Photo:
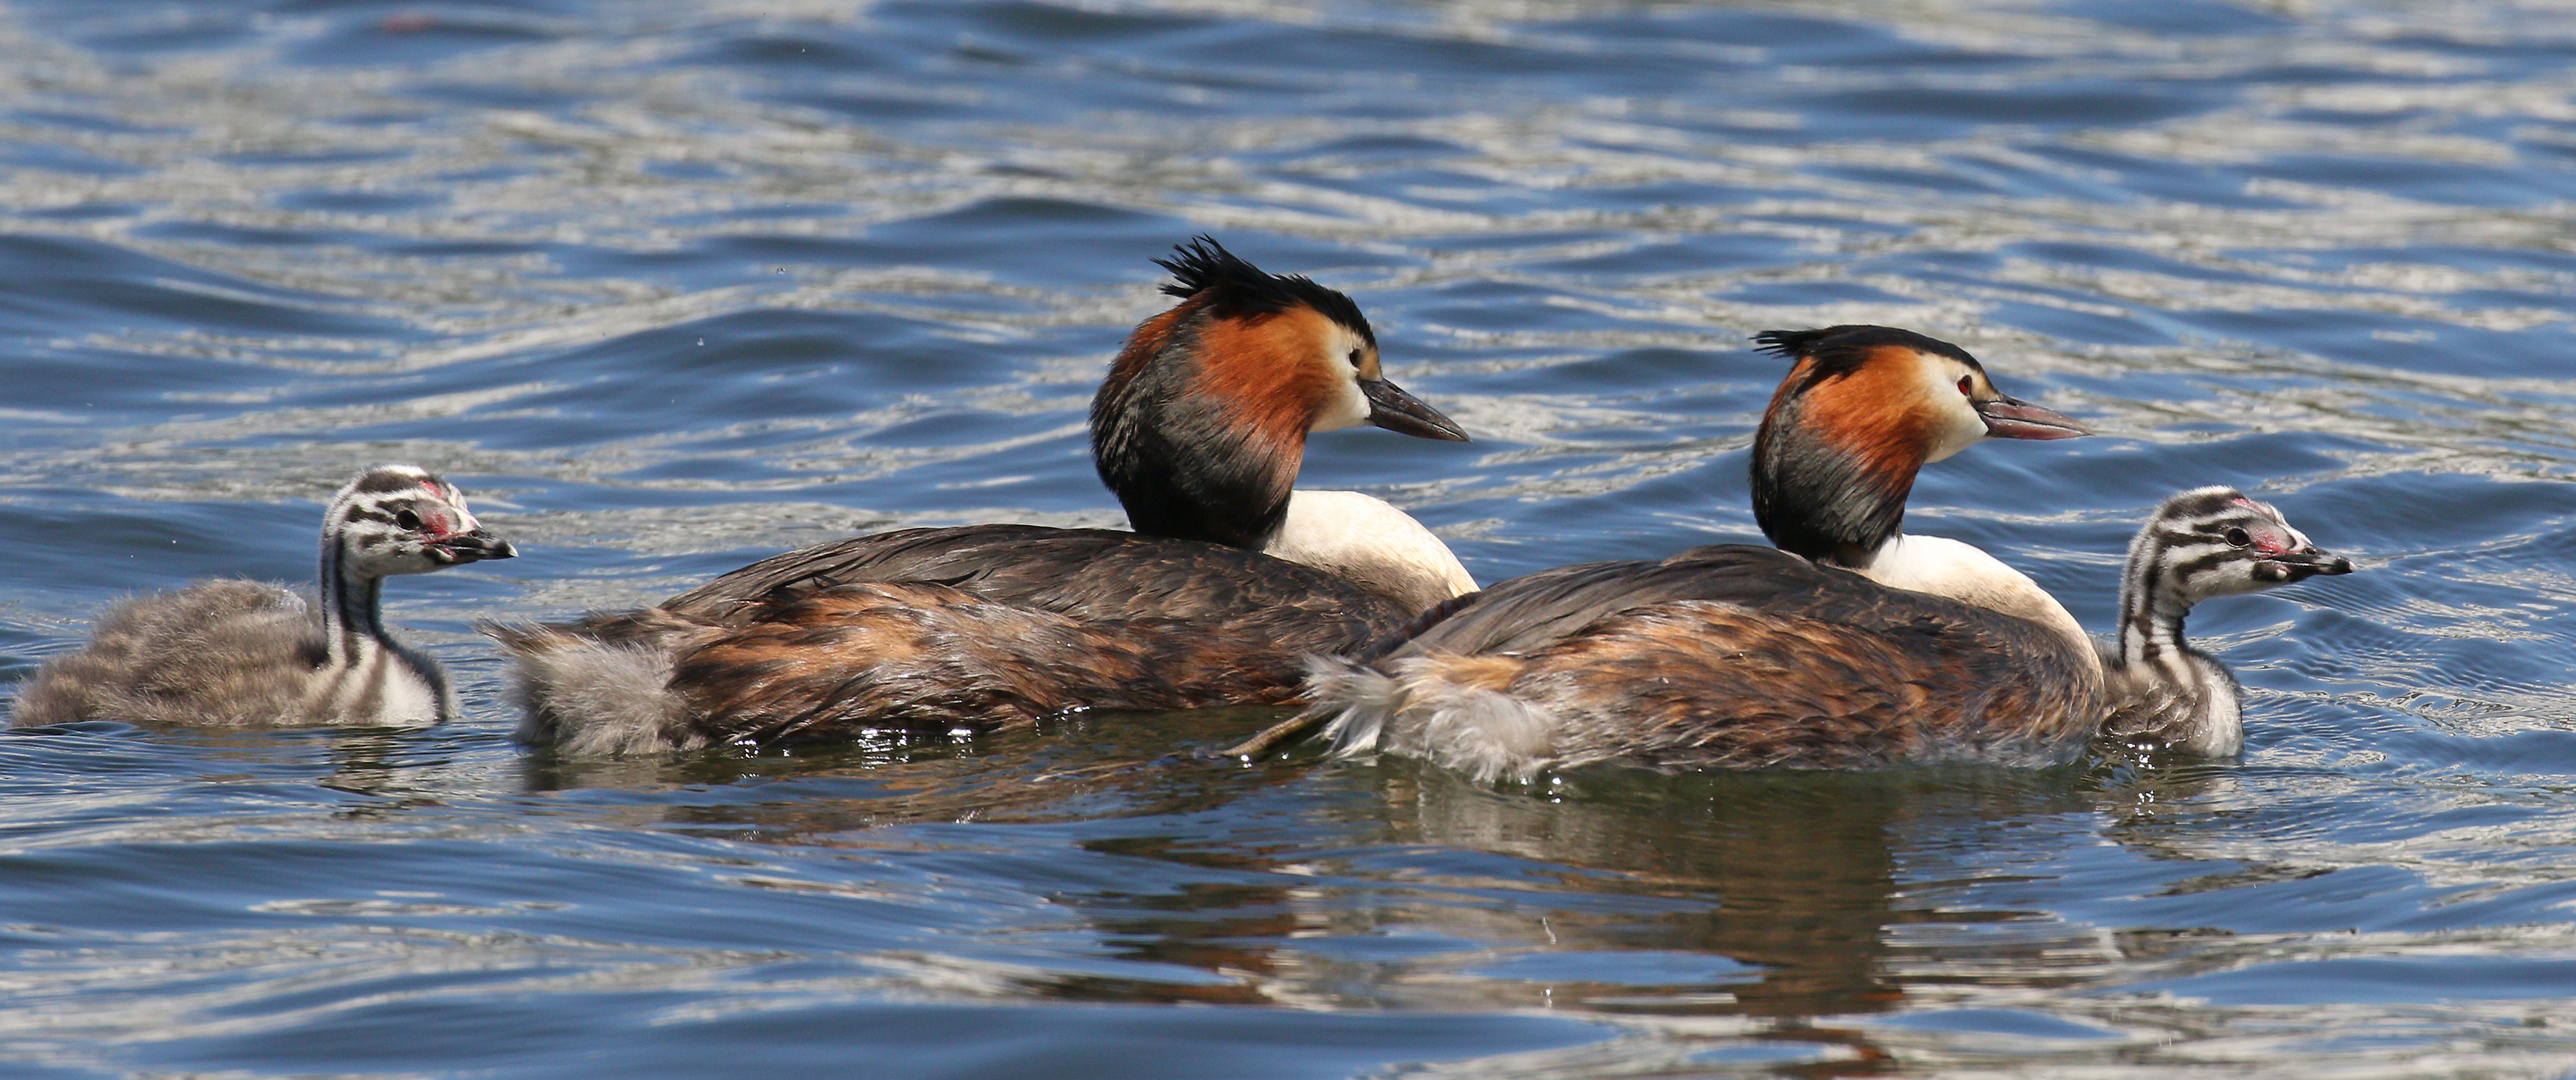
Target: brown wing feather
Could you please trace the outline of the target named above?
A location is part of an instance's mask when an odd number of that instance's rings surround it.
[[[1513,696],[1546,709],[1561,719],[1554,756],[1567,766],[1602,760],[1680,768],[1863,767],[1904,761],[1971,760],[2029,765],[2064,761],[2081,748],[2099,713],[2099,680],[2075,651],[2004,616],[1956,604],[1953,611],[1917,611],[1901,623],[1866,627],[1707,601],[1684,601],[1624,611],[1529,656],[1507,688]]]
[[[1258,616],[1274,621],[1281,610],[1306,613],[1306,620],[1280,648],[1331,653],[1349,652],[1403,626],[1414,613],[1404,605],[1323,570],[1221,545],[1108,530],[1059,529],[1022,525],[983,525],[954,528],[905,530],[849,539],[775,556],[734,571],[662,604],[665,611],[700,618],[732,619],[745,603],[774,601],[796,592],[869,582],[946,585],[980,600],[1025,606],[1088,622],[1143,619],[1227,620]]]
[[[1851,573],[1770,548],[1727,544],[1693,549],[1658,563],[1601,563],[1561,568],[1500,583],[1418,633],[1385,660],[1405,679],[1432,679],[1467,692],[1497,690],[1552,717],[1547,758],[1561,766],[1607,761],[1666,768],[1861,767],[1895,762],[1954,759],[2035,765],[2066,760],[2081,748],[2103,709],[2099,662],[2052,631],[1989,610],[1922,593],[1887,588]]]
[[[1411,609],[1319,569],[1218,545],[1108,531],[989,525],[903,531],[844,540],[762,560],[654,608],[555,624],[483,627],[521,660],[522,691],[540,739],[581,742],[594,730],[618,747],[825,736],[867,727],[939,728],[1019,724],[1075,707],[1158,710],[1293,700],[1307,654],[1339,655],[1369,646],[1407,624]]]
[[[1225,704],[1274,704],[1292,699],[1302,673],[1296,653],[1280,651],[1270,630],[1253,618],[1219,626],[1170,619],[1091,623],[1028,607],[987,602],[948,586],[912,584],[864,584],[795,594],[697,637],[679,654],[672,683],[698,722],[724,738],[780,739],[843,736],[863,727],[991,726],[1031,722],[1075,707],[1165,710]]]
[[[1805,611],[1823,618],[1836,613],[1837,589],[1866,579],[1773,548],[1747,545],[1714,545],[1691,549],[1659,562],[1620,561],[1573,565],[1530,574],[1493,585],[1412,636],[1417,649],[1456,653],[1529,652],[1582,630],[1604,616],[1647,605],[1688,600],[1720,600],[1762,610]]]

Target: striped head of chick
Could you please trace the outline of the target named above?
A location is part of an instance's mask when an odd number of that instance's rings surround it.
[[[2180,493],[2166,500],[2132,542],[2124,585],[2154,607],[2177,616],[2201,600],[2249,593],[2322,576],[2349,574],[2356,568],[2350,560],[2319,548],[2271,505],[2253,500],[2233,487],[2213,486]]]
[[[336,556],[341,575],[374,578],[428,572],[463,563],[516,557],[515,547],[487,530],[470,510],[457,487],[415,466],[388,463],[363,471],[339,492],[326,515],[324,525],[326,572]]]
[[[1422,438],[1462,441],[1467,437],[1453,421],[1385,378],[1370,322],[1349,297],[1300,275],[1270,275],[1202,235],[1158,263],[1174,276],[1163,290],[1180,301],[1134,330],[1094,399],[1090,420],[1095,463],[1105,484],[1118,494],[1138,533],[1193,538],[1256,550],[1278,531],[1309,434],[1367,424]]]
[[[1987,438],[2054,440],[2089,434],[2061,413],[2015,399],[1997,389],[1980,362],[1961,347],[1902,328],[1846,324],[1804,331],[1767,331],[1755,337],[1761,348],[1794,362],[1772,398],[1755,439],[1751,490],[1757,522],[1776,546],[1816,560],[1853,568],[1866,567],[1881,547],[1899,533],[1906,501],[1919,469]]]
[[[2353,573],[2352,561],[2320,549],[2273,508],[2229,487],[2204,487],[2168,498],[2133,538],[2121,590],[2121,618],[2116,639],[2101,651],[2112,707],[2100,733],[2114,742],[2155,744],[2203,756],[2230,757],[2243,749],[2242,690],[2224,662],[2192,648],[2185,639],[2184,621],[2198,601],[2258,591],[2319,576]]]

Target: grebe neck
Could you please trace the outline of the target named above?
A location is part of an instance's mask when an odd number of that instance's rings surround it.
[[[370,661],[389,643],[381,618],[382,577],[357,570],[348,559],[340,535],[325,536],[321,549],[321,564],[317,584],[326,667],[354,668]]]
[[[2156,664],[2168,657],[2185,654],[2185,621],[2191,606],[2180,597],[2154,587],[2154,582],[2140,580],[2139,567],[2133,565],[2123,581],[2116,660],[2123,664]],[[2155,566],[2145,568],[2152,575]]]
[[[1477,584],[1447,545],[1414,518],[1382,500],[1354,491],[1296,490],[1289,501],[1282,525],[1263,551],[1275,557],[1323,569],[1418,610],[1478,589]]]
[[[2093,653],[2091,640],[2071,614],[2034,580],[1973,545],[1946,538],[1899,534],[1880,547],[1857,573],[1885,586],[1942,596],[2030,622],[2057,634],[2082,654]]]
[[[1218,330],[1215,318],[1194,300],[1150,320],[1131,338],[1094,400],[1090,420],[1094,461],[1102,482],[1117,495],[1135,532],[1259,550],[1279,532],[1302,460],[1310,416],[1272,401],[1236,402],[1207,394],[1201,369],[1206,336]]]

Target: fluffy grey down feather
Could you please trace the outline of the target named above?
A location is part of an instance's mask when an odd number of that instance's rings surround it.
[[[238,727],[304,722],[304,693],[323,652],[318,619],[304,598],[282,586],[239,579],[203,581],[178,592],[129,598],[112,607],[99,622],[88,648],[48,660],[15,701],[14,724],[32,726],[88,720],[108,720],[139,724]]]
[[[554,746],[571,757],[606,757],[703,748],[709,739],[688,723],[686,702],[669,688],[673,670],[673,650],[659,641],[616,644],[555,635],[538,647],[514,650],[520,665],[513,691],[525,715],[518,738],[531,745]],[[582,723],[563,722],[564,717],[579,718]]]
[[[1525,781],[1555,765],[1554,736],[1559,720],[1545,708],[1496,691],[1457,685],[1440,676],[1435,663],[1418,657],[1390,662],[1391,674],[1349,660],[1317,657],[1308,661],[1309,714],[1333,717],[1324,730],[1335,757],[1351,757],[1381,750],[1417,757],[1469,774],[1482,784],[1507,775]]]

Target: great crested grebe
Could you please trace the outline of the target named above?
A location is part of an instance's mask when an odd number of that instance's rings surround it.
[[[2122,585],[2118,636],[2100,647],[2110,708],[2099,734],[2107,742],[2154,745],[2205,756],[2232,757],[2242,750],[2241,688],[2226,665],[2186,644],[2183,621],[2197,601],[2248,593],[2320,576],[2352,573],[2353,563],[2318,548],[2270,505],[2256,502],[2234,488],[2205,486],[2168,498],[2131,541]]]
[[[87,648],[48,660],[16,699],[13,722],[23,727],[94,719],[158,725],[382,724],[449,720],[457,712],[455,697],[436,661],[394,639],[379,618],[382,578],[437,570],[464,563],[515,557],[515,549],[480,526],[457,488],[412,465],[380,465],[361,473],[339,491],[323,517],[317,604],[281,586],[236,579],[200,581],[183,590],[125,600],[103,615]]]
[[[1779,549],[1730,544],[1693,549],[1660,562],[1604,562],[1545,571],[1492,586],[1374,662],[1317,659],[1308,696],[1341,755],[1381,749],[1425,758],[1488,779],[1603,761],[1680,768],[1859,767],[1910,760],[1964,759],[2032,764],[2065,760],[2080,749],[2100,719],[2103,675],[2089,640],[2065,609],[2028,578],[1966,543],[1902,534],[1902,513],[1917,470],[1985,438],[2059,439],[2085,434],[2065,416],[2003,396],[1965,350],[1906,330],[1842,325],[1757,339],[1796,362],[1769,405],[1755,443],[1752,484],[1757,520]]]
[[[1360,493],[1292,491],[1309,433],[1367,424],[1422,438],[1465,440],[1457,425],[1384,378],[1370,325],[1349,297],[1299,276],[1267,274],[1202,236],[1165,262],[1178,303],[1135,329],[1097,393],[1089,419],[1096,467],[1129,513],[1134,532],[1005,524],[906,530],[834,542],[750,564],[652,609],[547,626],[487,627],[519,660],[527,739],[580,755],[638,753],[726,742],[828,737],[876,727],[941,729],[1026,722],[1076,707],[1160,709],[1289,700],[1301,680],[1300,655],[1350,652],[1403,627],[1421,608],[1476,588],[1448,548],[1402,511]]]

